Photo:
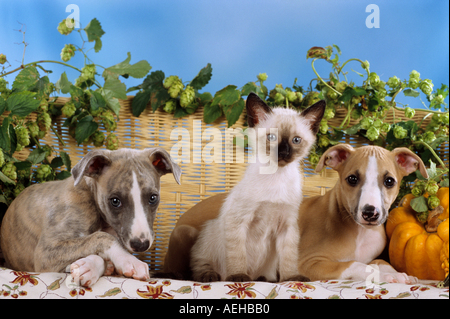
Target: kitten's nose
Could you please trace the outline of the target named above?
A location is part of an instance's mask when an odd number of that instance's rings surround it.
[[[279,144],[278,149],[278,155],[279,159],[284,159],[290,156],[290,148],[289,143],[285,140],[283,139],[281,143]]]

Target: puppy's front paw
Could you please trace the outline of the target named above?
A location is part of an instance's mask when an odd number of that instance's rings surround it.
[[[91,255],[84,258],[78,260],[71,264],[70,269],[71,275],[74,282],[81,286],[86,287],[90,287],[96,283],[100,277],[104,274],[105,270],[105,261],[100,256],[96,255]]]
[[[149,280],[150,278],[148,265],[144,262],[131,255],[129,255],[124,258],[122,258],[113,261],[116,272],[120,275],[125,275],[123,276],[132,278],[139,280]]]
[[[200,274],[196,275],[193,276],[194,281],[203,282],[203,283],[220,281],[221,279],[220,275],[216,272],[212,270],[210,271],[206,271]]]
[[[225,281],[238,282],[248,282],[253,280],[246,274],[235,274],[233,275],[229,275],[226,279]]]
[[[418,283],[418,279],[416,277],[410,276],[409,276],[405,273],[394,272],[392,273],[380,273],[380,281],[382,282],[397,283],[401,283],[410,285]]]

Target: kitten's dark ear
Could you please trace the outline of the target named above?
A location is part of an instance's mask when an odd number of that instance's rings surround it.
[[[272,113],[272,110],[259,96],[252,92],[248,96],[246,101],[247,119],[249,127],[253,127],[257,124],[262,120],[266,119],[268,115]]]
[[[320,123],[324,115],[326,104],[325,100],[321,100],[304,110],[300,115],[309,121],[310,128],[315,136],[318,132],[320,127]]]

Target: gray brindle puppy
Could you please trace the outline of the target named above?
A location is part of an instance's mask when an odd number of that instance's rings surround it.
[[[153,225],[160,200],[160,176],[172,172],[176,181],[180,183],[181,170],[177,164],[173,163],[168,153],[160,147],[142,150],[122,149],[116,151],[94,150],[88,153],[72,170],[72,176],[62,181],[53,181],[28,187],[12,202],[4,217],[1,230],[1,245],[6,261],[6,266],[15,270],[37,272],[58,272],[71,271],[73,277],[83,286],[90,287],[104,274],[109,275],[115,270],[119,274],[141,280],[150,279],[148,266],[129,253],[144,252],[150,248],[154,239]]]

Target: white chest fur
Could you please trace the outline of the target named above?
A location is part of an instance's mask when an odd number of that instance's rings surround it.
[[[366,227],[358,226],[358,234],[356,240],[356,247],[355,251],[354,260],[364,263],[369,263],[379,256],[383,250],[386,244],[386,237],[384,231],[380,231],[379,228],[384,226],[378,226],[374,228],[370,228]]]

